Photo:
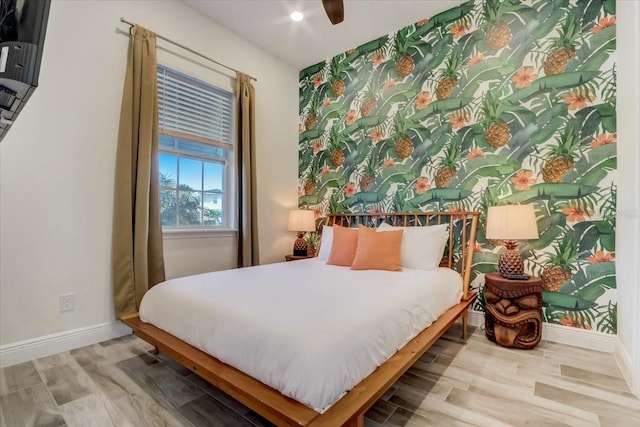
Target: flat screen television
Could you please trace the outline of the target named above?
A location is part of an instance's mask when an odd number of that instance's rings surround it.
[[[27,101],[37,86],[51,0],[0,0],[0,143]]]

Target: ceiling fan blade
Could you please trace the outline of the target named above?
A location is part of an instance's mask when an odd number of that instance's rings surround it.
[[[342,22],[344,19],[344,9],[343,0],[322,0],[324,8],[332,24],[335,25]]]

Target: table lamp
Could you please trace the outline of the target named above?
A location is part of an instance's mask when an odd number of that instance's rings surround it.
[[[289,212],[288,226],[288,230],[297,232],[297,238],[294,243],[293,254],[295,256],[307,256],[307,244],[304,238],[305,233],[309,231],[315,231],[315,215],[313,211],[309,210],[293,210]]]
[[[502,252],[499,258],[498,269],[501,276],[508,279],[518,279],[527,278],[524,275],[524,266],[522,257],[517,249],[517,244],[516,240],[535,239],[539,237],[534,209],[532,205],[505,205],[489,207],[487,212],[486,235],[487,239],[496,239],[503,240],[507,250]]]

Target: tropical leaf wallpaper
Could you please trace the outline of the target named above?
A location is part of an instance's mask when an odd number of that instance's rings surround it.
[[[474,287],[482,286],[482,273],[497,271],[500,242],[486,240],[484,233],[487,206],[511,203],[535,205],[540,238],[520,245],[527,272],[544,279],[544,318],[546,322],[616,334],[615,223],[616,193],[616,17],[614,0],[549,0],[527,1],[475,0],[423,20],[300,71],[299,176],[299,205],[323,215],[329,212],[350,212],[453,210],[479,210],[482,214],[474,257]],[[475,308],[483,308],[481,298]]]

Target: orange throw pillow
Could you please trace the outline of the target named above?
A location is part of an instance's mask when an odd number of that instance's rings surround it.
[[[351,266],[352,264],[356,249],[359,234],[357,229],[353,228],[344,227],[337,225],[333,225],[333,239],[331,249],[327,263],[328,265]]]
[[[356,252],[351,269],[356,270],[364,270],[373,269],[377,270],[400,271],[401,269],[400,259],[403,230],[379,232],[374,228],[368,228],[363,226],[359,226]]]

